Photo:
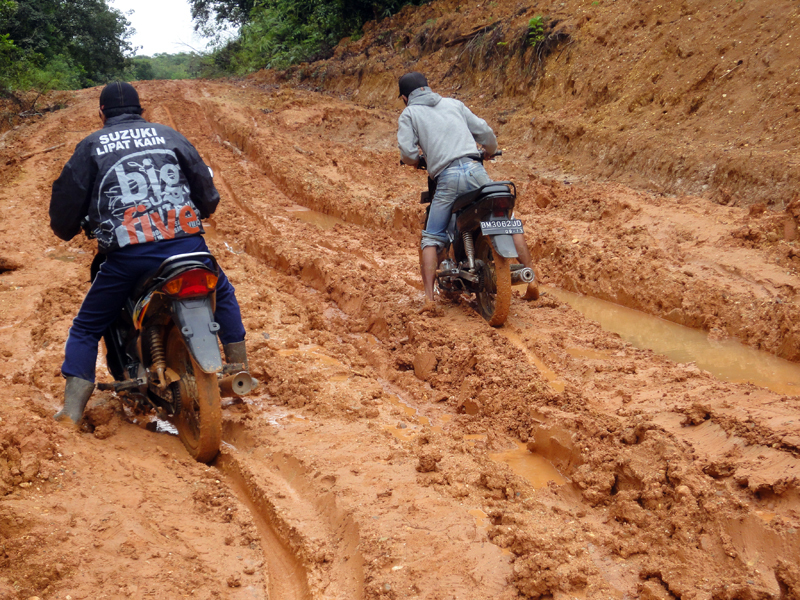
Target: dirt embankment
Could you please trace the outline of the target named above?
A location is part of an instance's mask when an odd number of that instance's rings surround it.
[[[535,164],[569,175],[615,180],[664,194],[701,194],[723,204],[741,206],[762,202],[779,211],[798,198],[800,186],[800,72],[796,59],[800,46],[800,8],[790,0],[640,2],[567,0],[522,4],[503,1],[468,4],[447,0],[413,10],[409,9],[368,27],[362,39],[341,43],[334,59],[306,65],[283,74],[263,73],[254,78],[263,81],[288,80],[341,94],[361,104],[383,107],[394,98],[397,76],[411,69],[426,72],[435,90],[464,99],[481,114],[487,114],[501,135],[501,142],[525,141],[525,154]],[[546,53],[534,51],[527,43],[529,19],[540,14],[548,20]]]

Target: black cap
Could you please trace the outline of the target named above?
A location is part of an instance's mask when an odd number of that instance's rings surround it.
[[[422,73],[416,72],[411,72],[402,76],[399,80],[399,96],[404,96],[408,97],[413,91],[419,88],[429,86],[426,78]]]
[[[110,109],[123,108],[141,108],[138,94],[135,88],[129,83],[119,81],[115,81],[105,86],[101,93],[99,102],[101,110],[105,111]]]

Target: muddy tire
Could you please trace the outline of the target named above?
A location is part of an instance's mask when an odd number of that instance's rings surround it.
[[[534,282],[528,284],[525,294],[523,295],[523,299],[531,301],[535,301],[539,299],[540,295],[538,285]]]
[[[484,265],[481,275],[486,281],[485,290],[476,294],[479,310],[484,319],[492,326],[496,327],[503,325],[507,318],[510,306],[511,296],[511,283],[510,260],[501,256],[495,252],[489,239],[481,236],[478,240],[476,246],[476,258],[482,261]]]
[[[189,452],[197,461],[207,463],[214,459],[219,452],[221,441],[222,422],[219,387],[216,373],[204,373],[194,361],[185,344],[183,337],[178,329],[173,327],[169,334],[166,351],[167,357],[167,366],[175,371],[180,376],[180,380],[172,384],[174,392],[180,396],[180,410],[174,420],[181,441]]]

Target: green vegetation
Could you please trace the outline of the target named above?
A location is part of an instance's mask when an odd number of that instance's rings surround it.
[[[541,15],[536,15],[529,20],[528,26],[527,41],[530,46],[535,46],[540,43],[545,39],[544,28],[544,17]]]
[[[129,22],[119,10],[110,7],[105,0],[0,0],[0,97],[10,98],[24,110],[30,110],[33,106],[23,107],[22,93],[32,90],[38,95],[53,89],[74,89],[103,83],[122,74],[126,61],[126,55],[132,51],[128,38],[133,34]]]
[[[182,53],[174,54],[158,53],[153,56],[138,56],[130,59],[124,73],[124,79],[132,81],[145,80],[157,80],[190,79],[205,75],[208,70],[208,59],[197,53]]]
[[[361,36],[361,27],[367,20],[384,18],[394,14],[406,4],[418,5],[427,0],[189,0],[192,5],[192,12],[197,30],[206,32],[223,25],[241,26],[238,38],[218,48],[212,55],[214,67],[223,72],[243,73],[267,67],[282,68],[331,56],[334,47],[345,37],[356,39]],[[252,4],[250,11],[246,12],[247,7]]]
[[[212,38],[218,37],[219,32],[230,26],[238,28],[251,21],[251,13],[257,4],[257,0],[187,0],[191,8],[192,19],[195,23],[195,29],[207,37]]]

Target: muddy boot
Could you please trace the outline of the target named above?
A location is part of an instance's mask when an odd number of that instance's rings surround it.
[[[244,340],[240,342],[231,343],[223,346],[225,357],[227,363],[239,363],[243,364],[245,370],[249,372],[249,364],[246,349],[246,343]]]
[[[230,364],[239,363],[243,365],[245,372],[249,373],[249,362],[247,356],[245,341],[228,344],[223,346],[226,362]],[[233,384],[239,391],[236,395],[245,395],[251,391],[259,385],[259,381],[250,375],[250,386],[240,384],[237,386]]]
[[[434,301],[426,300],[423,305],[417,312],[421,315],[428,315],[432,317],[436,317],[441,316],[442,312],[442,308]]]
[[[54,419],[61,422],[70,423],[77,426],[82,418],[85,407],[95,387],[95,383],[76,377],[67,377],[64,398],[64,408],[54,415]]]
[[[529,283],[527,287],[526,291],[523,297],[524,300],[533,301],[538,300],[539,296],[539,292],[538,285],[535,280]]]

